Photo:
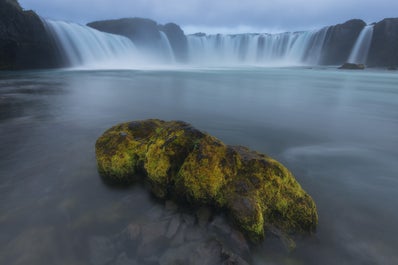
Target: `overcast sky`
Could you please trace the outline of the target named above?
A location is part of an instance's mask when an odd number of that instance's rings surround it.
[[[368,23],[376,22],[386,17],[398,17],[398,0],[392,0],[253,0],[19,0],[23,8],[33,10],[43,17],[59,20],[66,20],[84,24],[91,21],[106,19],[128,17],[141,17],[150,18],[160,23],[174,22],[182,26],[186,33],[201,31],[212,33],[219,31],[228,32],[236,31],[241,32],[266,32],[289,31],[319,28],[323,26],[341,23],[352,18],[359,18]]]

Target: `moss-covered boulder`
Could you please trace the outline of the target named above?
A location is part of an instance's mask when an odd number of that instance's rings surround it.
[[[99,172],[106,180],[121,183],[129,183],[137,181],[137,173],[144,173],[154,195],[160,198],[171,198],[177,201],[192,204],[198,206],[205,205],[226,211],[240,229],[254,242],[261,240],[267,228],[277,228],[286,233],[310,233],[315,231],[318,219],[315,203],[309,195],[303,190],[289,170],[275,160],[265,155],[250,150],[244,147],[226,145],[211,135],[204,133],[183,122],[177,121],[167,122],[153,119],[120,124],[113,127],[105,132],[96,142],[96,154]]]

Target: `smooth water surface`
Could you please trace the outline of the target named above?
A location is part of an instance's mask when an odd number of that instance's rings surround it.
[[[228,144],[243,145],[272,156],[286,165],[316,202],[319,213],[319,226],[315,237],[297,238],[297,249],[290,253],[277,240],[269,238],[261,245],[252,250],[253,264],[398,264],[398,213],[397,209],[398,197],[398,73],[372,70],[353,72],[330,69],[280,68],[233,68],[229,69],[216,69],[96,71],[75,71],[69,70],[26,72],[0,72],[0,264],[107,264],[107,252],[116,247],[92,247],[102,245],[93,239],[103,236],[110,237],[119,233],[131,222],[148,218],[148,209],[163,208],[162,204],[153,201],[143,188],[116,189],[103,184],[96,170],[94,143],[103,131],[117,123],[133,120],[152,118],[187,121],[199,129],[209,132]],[[104,248],[103,256],[92,252]],[[147,264],[158,264],[153,260]]]

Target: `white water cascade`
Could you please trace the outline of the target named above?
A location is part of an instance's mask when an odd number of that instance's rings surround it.
[[[372,25],[368,25],[363,28],[358,37],[355,43],[348,60],[349,63],[362,64],[366,64],[367,59],[373,34],[373,30],[374,26]]]
[[[274,34],[252,34],[224,35],[220,34],[212,35],[197,34],[188,36],[188,45],[190,62],[194,64],[235,64],[288,65],[296,65],[309,64],[314,65],[318,64],[321,58],[323,45],[325,40],[328,26],[320,30],[301,32]]]
[[[321,62],[325,40],[329,28],[325,27],[319,30],[273,34],[260,34],[214,35],[196,34],[187,36],[188,52],[188,64],[205,66],[218,65],[222,66],[237,65],[258,65],[281,66],[308,65],[317,65]],[[45,20],[44,22],[68,65],[74,67],[94,69],[101,68],[114,69],[150,67],[158,65],[172,65],[176,63],[174,52],[166,34],[161,31],[159,40],[137,48],[131,40],[126,37],[102,32],[86,26],[60,21]]]
[[[52,35],[59,49],[64,56],[69,66],[76,67],[87,67],[91,68],[120,66],[126,64],[132,63],[137,56],[137,50],[132,41],[125,37],[101,32],[92,28],[73,23],[58,21],[46,20],[45,23],[47,29]]]
[[[164,32],[160,31],[161,41],[161,48],[165,56],[165,60],[169,62],[173,63],[175,62],[175,58],[174,53],[171,46],[166,34]]]

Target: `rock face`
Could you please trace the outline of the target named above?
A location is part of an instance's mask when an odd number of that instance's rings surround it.
[[[372,41],[368,57],[368,65],[373,66],[394,67],[398,66],[398,18],[389,18],[381,21],[375,24],[374,28]]]
[[[146,48],[150,47],[159,41],[161,37],[156,22],[152,20],[148,19],[140,18],[124,18],[122,19],[97,21],[86,24],[88,26],[104,32],[120,35],[124,36],[130,39],[138,46]]]
[[[169,41],[177,61],[185,62],[187,58],[187,52],[188,46],[186,37],[181,29],[178,25],[171,23],[164,25],[158,25],[154,20],[139,18],[123,18],[123,19],[99,21],[89,23],[86,25],[98,30],[109,33],[121,35],[127,37],[133,41],[138,47],[146,49],[157,49],[161,40],[161,31],[165,33]]]
[[[60,66],[55,47],[50,37],[47,33],[39,17],[32,11],[23,11],[16,0],[0,0],[0,69],[11,70],[25,69],[46,68],[50,68]]]
[[[340,69],[357,70],[363,70],[365,69],[365,65],[363,64],[348,63],[344,63],[343,65],[338,68]]]
[[[187,123],[175,121],[167,122],[159,120],[145,120],[116,125],[104,133],[96,142],[96,154],[99,172],[105,180],[121,183],[130,183],[138,180],[136,173],[144,173],[154,195],[163,199],[170,198],[178,202],[188,203],[198,206],[210,206],[216,209],[225,210],[239,228],[254,242],[263,239],[266,228],[276,228],[286,233],[310,233],[315,231],[318,219],[315,203],[312,199],[301,187],[290,172],[281,164],[268,156],[252,151],[244,147],[227,146],[219,140],[194,128]]]
[[[361,31],[366,25],[364,21],[357,19],[353,19],[355,20],[350,20],[342,24],[340,24],[330,27],[327,33],[324,46],[323,59],[322,57],[321,63],[325,65],[340,65],[344,63],[348,58],[355,43]]]

